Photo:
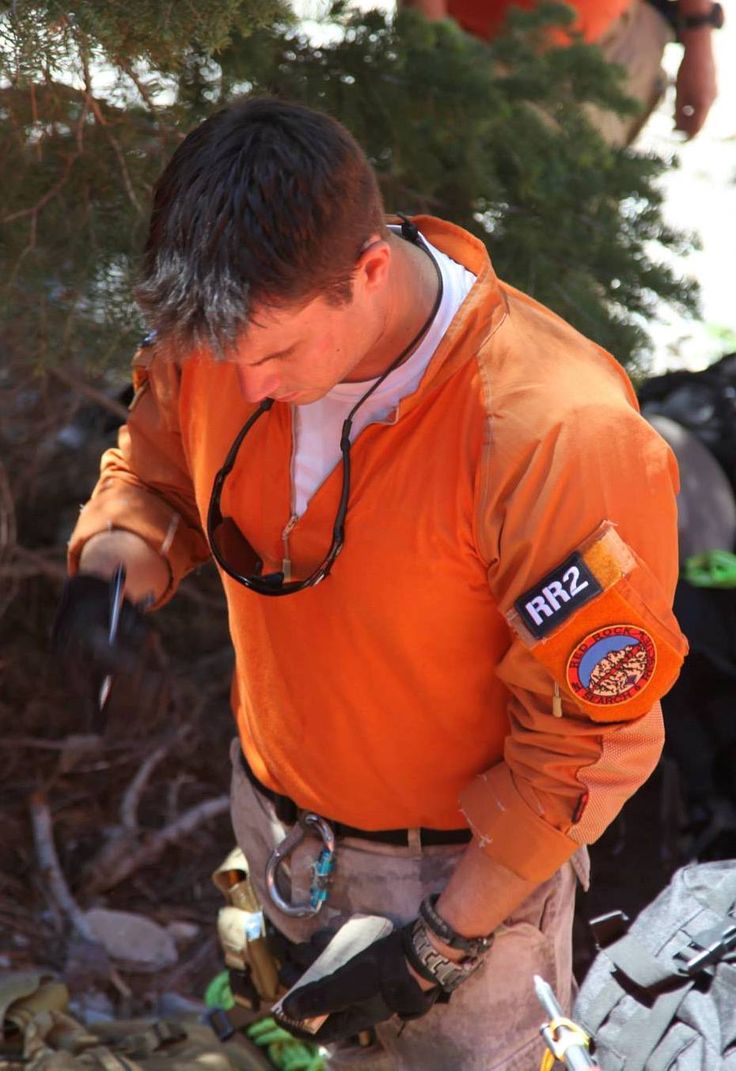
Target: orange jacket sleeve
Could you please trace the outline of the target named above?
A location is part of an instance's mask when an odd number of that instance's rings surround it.
[[[519,295],[511,304],[511,323],[504,339],[501,331],[492,360],[482,364],[488,422],[484,484],[479,490],[478,542],[487,560],[490,586],[503,612],[565,559],[607,520],[634,554],[636,563],[628,579],[658,630],[675,639],[680,662],[685,646],[670,610],[677,574],[676,465],[667,445],[639,414],[633,393],[621,368],[550,314]],[[632,714],[625,707],[602,709],[600,718],[583,709],[563,687],[557,694],[553,675],[516,632],[497,670],[508,691],[509,731],[503,761],[473,780],[461,795],[461,807],[487,854],[527,880],[543,881],[582,845],[596,839],[655,766],[664,740],[658,692],[652,684],[645,707]],[[517,344],[538,350],[539,381],[529,374],[535,360],[524,363],[524,379],[515,369]],[[571,646],[585,635],[585,625],[570,625]]]
[[[136,391],[127,422],[120,430],[117,447],[107,450],[102,458],[100,476],[89,500],[82,510],[69,544],[69,570],[76,573],[83,546],[92,536],[107,529],[124,529],[136,533],[164,558],[169,567],[170,585],[157,605],[162,604],[172,596],[182,578],[189,570],[209,557],[209,549],[201,526],[178,424],[178,369],[174,362],[156,354],[155,347],[146,347],[137,353],[133,363],[133,380]]]

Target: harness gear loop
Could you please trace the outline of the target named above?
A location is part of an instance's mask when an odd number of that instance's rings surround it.
[[[328,822],[321,816],[312,812],[304,812],[282,842],[273,850],[266,867],[266,884],[268,893],[275,906],[283,913],[290,917],[299,918],[311,917],[317,914],[327,898],[329,882],[335,865],[336,839],[334,831]],[[321,838],[323,846],[313,866],[313,878],[310,890],[310,902],[294,904],[288,903],[282,896],[278,889],[277,880],[278,868],[309,833],[315,833]]]

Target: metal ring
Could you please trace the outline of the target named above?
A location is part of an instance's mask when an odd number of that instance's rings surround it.
[[[282,863],[311,831],[310,826],[319,835],[326,850],[334,854],[336,845],[336,839],[333,829],[323,817],[312,812],[305,812],[299,819],[281,843],[273,851],[266,865],[266,885],[269,896],[276,907],[285,915],[295,918],[312,917],[318,913],[324,901],[319,901],[314,907],[310,902],[291,904],[284,899],[278,889],[277,880],[278,869]]]

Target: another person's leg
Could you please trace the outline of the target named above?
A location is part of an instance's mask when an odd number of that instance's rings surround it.
[[[672,29],[666,18],[647,0],[634,0],[630,8],[615,23],[598,43],[607,61],[625,68],[626,74],[622,87],[628,95],[640,103],[642,111],[632,116],[621,116],[593,105],[588,106],[587,110],[591,121],[609,145],[621,147],[629,145],[634,141],[663,96],[667,86],[667,76],[661,65],[665,46],[675,38]]]

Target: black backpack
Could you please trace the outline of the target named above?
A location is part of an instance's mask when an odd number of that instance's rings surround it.
[[[580,990],[572,1017],[595,1039],[595,1055],[604,1071],[713,1071],[736,1067],[736,860],[690,865],[677,871],[664,891],[643,910],[631,926],[620,911],[593,921],[592,925],[600,950]]]
[[[723,357],[701,372],[679,371],[669,372],[646,381],[637,392],[644,416],[660,414],[674,420],[695,434],[719,461],[736,492],[736,352]]]

